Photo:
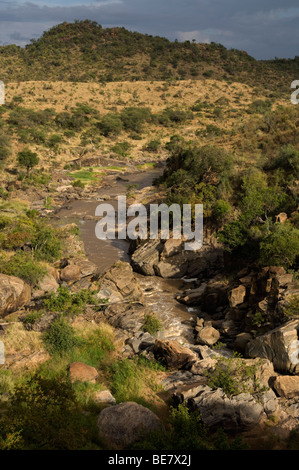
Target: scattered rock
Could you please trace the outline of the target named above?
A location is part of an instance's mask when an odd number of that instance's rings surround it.
[[[220,335],[219,331],[214,328],[210,326],[206,326],[208,327],[204,327],[198,331],[196,342],[202,345],[212,346],[214,344],[219,340],[220,336]]]
[[[243,285],[241,285],[231,290],[229,294],[229,302],[231,307],[235,307],[238,305],[243,303],[246,295],[246,287]]]
[[[107,403],[112,405],[116,404],[116,400],[115,399],[109,390],[106,390],[102,391],[96,392],[93,394],[93,398],[94,402],[99,403]]]
[[[183,346],[176,341],[166,341],[156,340],[153,351],[156,358],[160,360],[170,369],[182,369],[189,366],[197,360],[198,356],[192,351],[190,349]]]
[[[98,378],[98,373],[96,369],[93,367],[81,362],[75,362],[70,364],[69,369],[69,373],[71,382],[73,383],[77,381],[84,382],[88,382],[95,383],[97,376]]]
[[[80,267],[74,264],[70,264],[63,268],[60,274],[60,277],[62,281],[67,282],[75,281],[79,279],[80,277]]]
[[[273,362],[274,368],[276,371],[284,373],[299,373],[299,355],[298,340],[299,320],[292,320],[284,325],[254,339],[247,344],[247,353],[249,357],[257,357],[266,358]]]
[[[261,420],[264,412],[262,405],[257,402],[249,393],[243,393],[230,398],[221,389],[213,390],[205,384],[199,391],[198,395],[188,401],[189,405],[193,409],[199,409],[203,422],[208,428],[215,429],[221,427],[227,431],[248,430],[258,425]]]
[[[161,423],[158,417],[148,409],[134,402],[125,402],[114,406],[106,408],[100,413],[98,420],[98,428],[100,438],[105,440],[110,447],[116,449],[122,449],[126,448],[134,443],[150,432],[161,428]]]
[[[31,287],[22,280],[14,276],[9,276],[4,274],[0,274],[0,317],[4,316],[17,310],[28,303],[31,297]]]
[[[288,399],[292,398],[297,397],[299,396],[299,376],[283,376],[281,375],[276,377],[273,386],[274,389],[280,397],[288,398]]]

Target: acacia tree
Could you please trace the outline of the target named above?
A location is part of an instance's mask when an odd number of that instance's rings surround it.
[[[18,153],[18,161],[19,165],[26,168],[27,170],[27,174],[29,174],[29,171],[38,164],[39,160],[37,153],[32,152],[30,149],[26,148],[19,152]]]

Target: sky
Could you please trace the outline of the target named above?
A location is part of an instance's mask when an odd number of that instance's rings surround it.
[[[105,27],[122,26],[133,31],[166,37],[171,40],[177,39],[181,41],[194,39],[198,42],[208,43],[213,41],[222,44],[226,47],[244,50],[257,59],[292,58],[299,54],[299,5],[298,0],[111,0],[54,0],[50,2],[41,0],[26,1],[22,0],[0,1],[0,45],[15,44],[23,46],[29,43],[31,39],[37,39],[44,31],[61,22],[87,19],[95,21]]]

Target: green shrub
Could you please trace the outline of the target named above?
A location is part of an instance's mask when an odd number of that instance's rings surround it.
[[[149,108],[135,107],[127,107],[122,110],[120,115],[124,128],[127,130],[139,133],[143,130],[143,125],[147,122],[152,122],[152,114]]]
[[[62,250],[62,244],[55,232],[55,229],[47,225],[39,224],[37,229],[37,233],[31,243],[34,251],[34,255],[36,259],[45,261],[52,262],[60,258]]]
[[[61,318],[59,318],[53,321],[48,331],[44,335],[43,339],[46,346],[48,350],[51,354],[56,354],[61,355],[69,351],[77,345],[79,344],[78,338],[76,337],[75,332],[71,325],[65,320]]]
[[[30,253],[22,252],[18,252],[8,260],[2,260],[1,267],[1,271],[5,274],[12,275],[20,278],[33,287],[37,285],[40,280],[47,274],[47,270],[43,267],[36,261],[35,261]]]
[[[128,142],[124,141],[126,142],[119,142],[112,147],[111,148],[112,151],[118,155],[125,157],[128,155],[128,152],[131,147],[131,146]]]
[[[91,428],[87,420],[83,416],[76,400],[75,394],[70,383],[63,379],[55,378],[55,380],[41,378],[40,376],[35,375],[24,383],[16,388],[9,405],[8,413],[1,417],[0,436],[0,449],[19,450],[78,450],[84,448],[92,435]]]
[[[161,145],[161,141],[157,139],[156,139],[148,142],[143,148],[144,151],[150,152],[157,153]]]
[[[31,169],[38,164],[39,160],[39,159],[36,153],[32,152],[30,149],[26,148],[25,149],[19,152],[18,153],[18,164],[26,168],[28,173],[29,173],[30,169]]]
[[[111,136],[116,136],[120,134],[123,129],[123,123],[120,117],[120,115],[111,113],[109,113],[104,116],[100,120],[97,125],[99,127],[101,134],[107,137],[113,135]]]
[[[284,312],[288,317],[292,317],[298,315],[299,315],[299,295],[295,295],[291,297],[288,300],[286,307],[284,308]]]
[[[144,320],[143,331],[150,333],[152,335],[154,335],[158,333],[162,328],[162,324],[158,318],[153,314],[147,314],[144,316]]]
[[[274,224],[273,228],[268,236],[260,243],[260,259],[262,264],[266,266],[272,265],[275,266],[283,266],[287,268],[292,266],[298,256],[299,250],[299,230],[287,223],[283,224],[277,223],[279,224]]]

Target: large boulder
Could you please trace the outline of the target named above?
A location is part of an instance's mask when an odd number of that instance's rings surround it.
[[[148,409],[134,402],[126,402],[106,408],[99,414],[98,423],[99,436],[108,444],[110,448],[119,449],[125,449],[129,447],[144,436],[157,429],[161,428],[161,423],[158,417]]]
[[[69,373],[71,382],[73,383],[77,381],[84,382],[88,382],[95,383],[97,376],[98,378],[98,373],[96,369],[93,367],[86,364],[82,362],[75,362],[70,364],[69,369]]]
[[[269,359],[273,364],[276,371],[284,373],[299,373],[299,343],[298,338],[299,320],[292,320],[284,325],[256,338],[248,343],[246,350],[249,357],[255,358],[259,357]]]
[[[208,385],[202,385],[198,391],[198,395],[189,401],[189,405],[193,409],[198,409],[204,424],[211,429],[216,429],[220,427],[228,431],[233,431],[248,430],[258,425],[264,414],[263,406],[256,401],[249,393],[242,393],[230,398],[220,389],[212,390]]]
[[[215,344],[219,340],[220,336],[220,334],[218,330],[211,326],[206,326],[199,330],[198,333],[196,341],[200,344],[203,345],[211,346]]]
[[[155,270],[154,266],[158,263],[160,258],[160,254],[163,248],[163,243],[159,240],[151,240],[141,245],[140,245],[132,255],[131,259],[132,261],[132,265],[136,272],[138,272],[144,275],[155,275]]]
[[[246,287],[243,285],[239,285],[239,286],[231,290],[229,294],[229,302],[231,307],[234,307],[238,305],[243,303],[246,295]]]
[[[30,301],[31,295],[31,287],[22,280],[16,277],[3,274],[0,274],[0,317],[4,316],[17,310],[25,305]]]
[[[192,351],[188,348],[182,345],[176,341],[164,341],[157,339],[155,343],[153,351],[156,358],[162,362],[170,369],[182,369],[190,365],[195,362],[198,358],[197,354]]]
[[[299,397],[299,376],[277,376],[273,384],[273,387],[277,393],[280,397],[283,397],[288,399],[296,397]]]
[[[125,300],[135,301],[139,301],[143,298],[142,291],[130,264],[126,262],[118,261],[100,278],[100,289],[97,295],[100,298],[110,298],[110,302]]]
[[[60,277],[62,281],[66,282],[70,282],[78,280],[80,277],[80,267],[75,264],[70,264],[65,267],[62,270],[60,274]]]

